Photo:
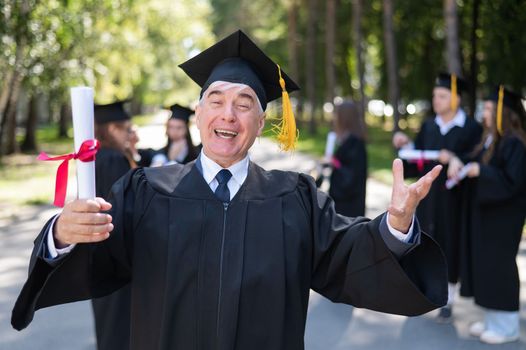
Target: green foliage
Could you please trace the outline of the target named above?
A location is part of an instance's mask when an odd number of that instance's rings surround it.
[[[48,93],[51,97],[51,102],[59,104],[69,99],[68,88],[77,85],[86,85],[95,87],[97,102],[103,103],[132,96],[140,102],[152,104],[171,103],[175,98],[182,103],[194,100],[198,90],[194,83],[188,80],[177,66],[198,51],[210,45],[214,41],[207,20],[211,10],[206,0],[184,0],[175,2],[168,0],[149,1],[145,0],[122,1],[108,0],[72,1],[45,0],[41,1],[12,1],[0,3],[0,78],[11,69],[17,69],[23,73],[27,90],[31,93]],[[13,67],[18,47],[23,49],[21,67]],[[22,12],[27,4],[28,13]],[[24,40],[17,40],[22,36]]]

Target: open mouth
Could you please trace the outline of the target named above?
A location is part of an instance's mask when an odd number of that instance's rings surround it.
[[[231,139],[237,136],[238,134],[238,133],[233,131],[221,129],[214,129],[215,134],[219,137],[222,138],[227,139]]]

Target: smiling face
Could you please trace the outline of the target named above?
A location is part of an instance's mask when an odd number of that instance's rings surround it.
[[[265,115],[260,106],[255,93],[252,88],[245,85],[234,84],[223,82],[215,82],[204,92],[203,97],[195,112],[197,126],[199,130],[204,151],[206,155],[224,168],[228,167],[244,158],[257,137],[261,135],[264,125]]]

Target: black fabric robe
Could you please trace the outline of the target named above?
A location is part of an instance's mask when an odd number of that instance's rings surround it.
[[[189,146],[188,153],[184,159],[180,162],[178,163],[182,164],[186,164],[196,159],[198,156],[201,150],[202,146],[202,144],[197,145],[199,146],[195,146],[193,145]],[[168,158],[168,154],[170,145],[167,145],[155,152],[158,154],[162,154]]]
[[[140,157],[140,159],[136,162],[138,167],[146,167],[150,166],[153,158],[157,152],[153,149],[151,148],[147,148],[145,149],[138,149],[137,151]]]
[[[465,243],[467,252],[461,278],[461,295],[474,297],[476,304],[486,308],[508,311],[519,311],[520,282],[516,260],[526,214],[526,147],[518,138],[503,138],[496,148],[488,165],[481,164],[479,177],[465,180],[463,216],[468,234]]]
[[[316,190],[313,178],[293,172],[265,171],[251,162],[247,178],[227,209],[215,196],[193,162],[186,165],[139,169],[130,172],[113,187],[111,199],[114,231],[108,240],[97,244],[80,244],[52,267],[42,257],[45,229],[37,239],[28,279],[13,309],[12,326],[21,330],[31,322],[35,310],[53,305],[104,295],[128,284],[132,290],[131,313],[131,349],[212,349],[299,350],[304,348],[304,333],[310,288],[334,301],[391,313],[417,315],[445,304],[447,296],[445,259],[434,241],[422,233],[418,244],[399,259],[394,256],[379,233],[382,216],[372,221],[364,218],[350,219],[336,214],[330,197]]]
[[[98,350],[124,350],[129,349],[129,337],[131,288],[127,286],[105,297],[93,299],[92,302]],[[101,148],[97,153],[95,162],[96,178],[96,195],[105,198],[107,198],[114,183],[130,170],[130,163],[124,154],[114,149],[106,148]]]
[[[421,225],[422,230],[434,237],[445,253],[448,265],[448,282],[456,283],[459,279],[460,251],[462,233],[459,213],[461,209],[461,185],[457,186],[450,190],[446,189],[445,184],[447,177],[447,166],[444,166],[440,175],[433,183],[430,191],[426,198],[420,203],[417,209],[417,217]],[[455,126],[445,135],[441,135],[439,126],[435,123],[434,118],[427,119],[423,124],[415,140],[415,149],[430,150],[438,150],[445,149],[454,153],[463,160],[467,159],[474,148],[480,141],[482,130],[481,126],[471,118],[467,117],[463,127]],[[423,169],[419,169],[417,164],[404,161],[404,171],[406,177],[420,177],[424,175],[439,163],[432,161],[424,163]]]
[[[350,134],[335,152],[334,156],[339,162],[341,166],[337,167],[333,166],[330,181],[330,185],[329,194],[334,200],[337,213],[346,216],[353,217],[365,215],[366,184],[367,176],[367,155],[364,141]]]

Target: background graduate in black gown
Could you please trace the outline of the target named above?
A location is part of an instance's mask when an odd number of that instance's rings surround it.
[[[127,153],[127,157],[133,159],[137,166],[142,167],[146,167],[151,165],[152,160],[156,153],[156,151],[151,148],[147,148],[143,149],[135,147],[139,141],[138,130],[137,125],[131,125],[131,131],[129,139],[129,143],[127,149],[126,148]]]
[[[157,166],[174,164],[176,163],[185,164],[197,158],[200,149],[194,145],[189,128],[189,117],[194,114],[193,110],[178,104],[176,104],[169,107],[171,113],[170,117],[167,121],[166,126],[167,145],[156,152],[158,153],[153,157],[152,166]]]
[[[96,195],[100,197],[107,197],[113,184],[131,169],[137,167],[129,151],[131,141],[132,129],[131,118],[124,109],[123,102],[119,101],[108,105],[96,105],[94,110],[95,114],[95,137],[100,141],[101,147],[96,156],[95,166],[96,176]],[[97,341],[97,348],[100,350],[129,349],[130,301],[130,287],[125,287],[110,295],[92,300]]]
[[[402,161],[393,162],[394,183],[389,211],[372,220],[338,215],[329,196],[317,190],[312,177],[294,172],[264,170],[249,160],[248,150],[264,129],[266,104],[284,95],[284,117],[280,137],[284,148],[292,147],[297,134],[287,92],[298,89],[295,83],[241,31],[237,31],[182,65],[183,70],[202,87],[200,103],[196,109],[196,123],[200,131],[203,148],[198,160],[182,165],[134,169],[113,186],[110,201],[78,199],[67,204],[53,225],[50,220],[36,240],[28,278],[13,309],[12,324],[17,330],[27,327],[37,309],[62,303],[105,295],[127,285],[132,287],[130,345],[132,349],[208,349],[299,350],[304,349],[304,331],[311,288],[332,300],[380,311],[409,315],[421,314],[445,304],[447,290],[445,261],[437,244],[420,230],[413,216],[416,207],[440,172],[440,166],[411,186],[404,183]],[[50,253],[52,244],[60,247],[76,244],[69,253],[58,256]]]
[[[334,199],[336,210],[339,214],[351,217],[361,216],[365,215],[366,182],[367,178],[367,154],[365,146],[366,130],[364,123],[358,112],[358,106],[351,101],[346,101],[335,106],[334,123],[334,131],[336,132],[338,145],[332,160],[332,171],[330,179],[330,184],[329,195]]]
[[[445,253],[448,263],[449,298],[447,306],[440,310],[437,321],[446,323],[451,321],[453,299],[456,292],[456,284],[459,278],[460,251],[461,237],[462,233],[459,216],[461,199],[461,185],[450,190],[446,189],[445,184],[448,172],[457,171],[461,165],[453,155],[458,155],[460,159],[466,159],[480,140],[482,129],[478,123],[472,118],[468,117],[460,106],[460,94],[466,87],[464,81],[455,76],[443,73],[437,77],[433,91],[433,109],[436,115],[424,121],[413,145],[405,134],[398,132],[393,136],[393,144],[397,149],[403,147],[413,147],[419,150],[434,150],[441,151],[439,161],[429,161],[420,166],[414,163],[404,162],[404,169],[407,177],[420,177],[440,162],[444,167],[439,177],[433,184],[429,195],[422,201],[417,209],[417,216],[423,230],[435,238]],[[452,90],[459,93],[455,95]]]
[[[485,310],[484,322],[475,322],[470,329],[471,334],[479,337],[482,342],[497,344],[518,340],[519,334],[520,283],[516,259],[526,216],[526,116],[519,95],[503,88],[499,104],[499,87],[485,101],[483,113],[484,127],[484,139],[477,147],[475,161],[470,164],[469,179],[464,180],[465,184],[464,189],[465,194],[463,216],[467,229],[466,245],[461,280],[461,294],[465,296],[473,296],[475,303]]]

